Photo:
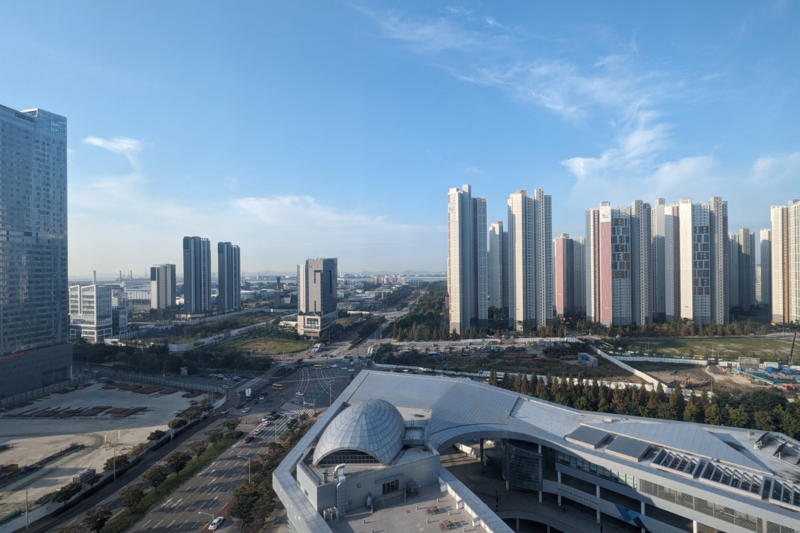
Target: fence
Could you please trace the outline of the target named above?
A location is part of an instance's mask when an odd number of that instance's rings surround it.
[[[204,392],[214,392],[226,395],[227,389],[220,386],[201,383],[197,383],[187,380],[181,380],[165,377],[138,373],[115,370],[101,366],[99,367],[85,367],[87,371],[92,372],[95,377],[104,377],[116,380],[132,381],[172,387],[180,389]]]
[[[684,364],[704,366],[708,366],[708,361],[706,360],[659,357],[633,356],[611,355],[616,359],[620,361],[637,362],[671,363],[676,364]]]
[[[0,399],[0,407],[2,407],[18,402],[30,399],[37,398],[62,389],[71,387],[89,380],[91,376],[78,376],[66,381],[59,382],[45,387],[35,389],[4,398],[5,399]]]

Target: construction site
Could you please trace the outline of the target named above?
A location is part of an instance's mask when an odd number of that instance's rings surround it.
[[[50,493],[92,470],[102,473],[107,459],[129,452],[137,444],[147,442],[149,434],[156,430],[167,430],[169,422],[186,410],[199,404],[206,396],[170,388],[116,382],[118,383],[94,383],[64,390],[36,399],[7,406],[0,415],[0,522],[3,518],[25,509],[26,493],[31,508],[41,505]]]

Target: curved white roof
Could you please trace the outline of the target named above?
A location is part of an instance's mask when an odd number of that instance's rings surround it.
[[[351,405],[335,417],[324,431],[314,451],[313,462],[316,466],[325,457],[337,451],[356,450],[369,454],[384,464],[388,464],[401,450],[405,427],[403,417],[395,406],[383,399],[369,399],[363,402]]]

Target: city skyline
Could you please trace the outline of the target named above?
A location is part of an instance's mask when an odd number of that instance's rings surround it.
[[[22,1],[4,4],[7,27],[2,36],[0,101],[16,110],[37,106],[70,118],[69,167],[70,274],[147,270],[153,263],[180,263],[179,239],[184,235],[206,235],[213,242],[234,239],[246,251],[242,271],[290,271],[304,257],[336,255],[346,270],[445,270],[447,231],[439,191],[466,181],[487,197],[487,220],[503,220],[508,193],[544,187],[553,198],[553,233],[582,234],[583,210],[602,201],[624,206],[634,200],[725,197],[730,204],[730,230],[769,228],[768,208],[799,196],[800,155],[797,98],[799,75],[785,65],[798,64],[798,7],[790,3],[749,4],[711,3],[686,11],[663,6],[633,6],[623,12],[603,6],[485,6],[469,2],[451,6],[325,3],[311,16],[297,5],[244,4],[238,13],[216,5],[197,13],[190,24],[176,24],[185,12],[180,5],[103,6],[93,2],[70,6],[55,4],[36,15],[41,30],[32,36],[25,29],[30,7]]]

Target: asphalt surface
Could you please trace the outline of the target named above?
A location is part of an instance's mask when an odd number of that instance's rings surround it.
[[[215,517],[226,515],[233,492],[247,477],[248,460],[255,459],[257,454],[265,452],[270,442],[277,441],[280,435],[288,429],[290,419],[282,416],[265,428],[261,420],[264,416],[274,411],[298,414],[304,410],[310,414],[315,403],[318,410],[328,406],[331,399],[335,399],[362,367],[355,366],[353,373],[339,365],[318,371],[312,367],[300,368],[278,382],[284,384],[284,391],[273,391],[271,385],[264,382],[253,385],[254,398],[245,404],[253,410],[243,416],[239,429],[251,434],[257,429],[264,429],[252,442],[246,443],[243,438],[226,450],[210,464],[186,482],[166,500],[137,522],[129,531],[204,531]],[[256,404],[257,393],[263,389],[267,397]],[[227,418],[238,416],[238,409],[230,409]],[[233,526],[233,521],[226,519],[223,525],[223,530]],[[127,485],[140,484],[147,489],[140,477]],[[156,460],[151,460],[146,467],[154,465]],[[215,425],[220,425],[222,420],[218,418]],[[297,396],[296,392],[303,392],[303,397]]]

